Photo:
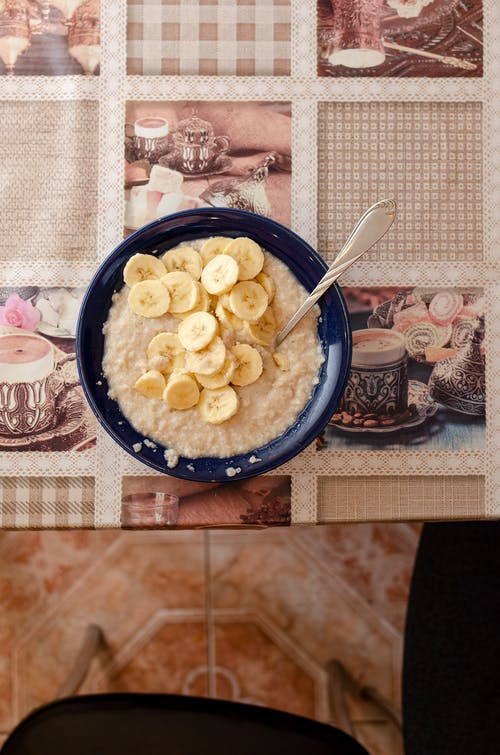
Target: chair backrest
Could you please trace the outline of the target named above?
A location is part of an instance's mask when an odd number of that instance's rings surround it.
[[[217,700],[169,695],[137,694],[104,694],[69,698],[37,709],[21,722],[7,739],[1,751],[2,755],[262,755],[285,753],[289,755],[369,755],[354,739],[340,730],[312,720],[270,709]]]

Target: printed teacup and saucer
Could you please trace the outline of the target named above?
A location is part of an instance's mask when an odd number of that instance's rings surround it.
[[[353,341],[352,361],[348,382],[339,408],[332,418],[329,424],[347,433],[367,433],[386,434],[420,425],[437,412],[439,406],[430,397],[428,388],[425,384],[415,380],[408,380],[407,363],[408,357],[403,336],[398,332],[377,328],[355,330],[352,335]]]
[[[205,177],[225,172],[231,167],[232,161],[227,155],[231,143],[229,137],[215,134],[212,124],[194,113],[189,117],[179,122],[176,130],[172,136],[172,149],[159,160],[160,165],[176,170],[187,178]]]
[[[15,448],[35,445],[72,432],[85,421],[85,403],[80,391],[73,390],[80,384],[76,377],[65,374],[65,366],[75,360],[75,354],[70,354],[58,359],[53,344],[41,335],[19,329],[7,328],[0,331],[0,447]]]

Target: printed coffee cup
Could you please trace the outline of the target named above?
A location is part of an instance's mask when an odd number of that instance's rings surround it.
[[[351,368],[347,386],[342,399],[341,408],[351,414],[357,413],[386,415],[403,411],[408,407],[408,396],[407,354],[403,336],[398,332],[373,328],[353,331],[353,346]]]

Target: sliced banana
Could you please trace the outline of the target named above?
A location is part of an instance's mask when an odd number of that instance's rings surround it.
[[[264,313],[268,305],[268,297],[266,292],[261,285],[253,281],[241,281],[232,288],[229,297],[230,306],[233,313],[242,320],[246,320],[250,322],[257,322]]]
[[[192,309],[182,313],[176,313],[175,316],[179,319],[184,319],[197,312],[208,312],[211,306],[210,298],[208,294],[205,289],[199,281],[196,281],[195,284],[197,286],[199,293],[199,299],[197,305]]]
[[[261,355],[255,348],[247,344],[236,344],[232,349],[232,353],[236,360],[236,367],[231,378],[231,382],[235,385],[240,386],[246,386],[256,381],[262,373],[263,369],[263,364]]]
[[[283,371],[288,371],[290,368],[290,361],[287,355],[280,352],[274,352],[272,355],[273,360],[278,368]]]
[[[207,347],[216,335],[218,327],[216,318],[211,314],[207,312],[199,312],[192,314],[180,323],[178,330],[178,337],[180,342],[184,348],[190,351],[197,352]]]
[[[163,392],[163,399],[171,409],[185,410],[191,408],[197,404],[199,399],[199,389],[195,379],[190,375],[183,373],[173,373],[169,379]]]
[[[170,294],[160,280],[148,280],[150,279],[134,284],[129,293],[128,298],[128,305],[135,314],[150,318],[158,317],[164,314],[168,311],[170,304]]]
[[[166,272],[165,264],[152,254],[137,253],[128,260],[125,266],[123,274],[125,283],[131,288],[136,284],[145,280],[160,279]]]
[[[146,350],[146,355],[151,365],[156,369],[165,373],[171,373],[174,369],[178,369],[183,365],[184,359],[182,346],[177,334],[169,332],[161,332],[154,337],[150,342]]]
[[[225,254],[219,254],[214,257],[204,268],[201,275],[201,282],[209,294],[215,294],[220,295],[230,290],[238,280],[238,264],[234,258]]]
[[[168,273],[161,278],[161,282],[170,295],[170,302],[169,311],[173,313],[182,313],[190,310],[197,306],[200,295],[198,287],[190,274],[184,271],[174,271]]]
[[[185,370],[185,357],[186,353],[184,350],[175,356],[171,361],[167,361],[164,357],[158,356],[152,357],[149,361],[149,365],[150,369],[158,369],[164,376],[168,377],[172,372]]]
[[[245,331],[246,331],[253,342],[263,346],[268,346],[272,344],[277,330],[277,325],[275,315],[272,308],[268,307],[260,319],[256,323],[244,322]]]
[[[268,303],[271,304],[274,298],[276,290],[276,286],[273,279],[270,276],[263,272],[260,272],[255,279],[265,290],[268,296]]]
[[[215,311],[215,315],[223,327],[236,331],[240,331],[244,329],[244,321],[239,318],[223,306],[221,300],[218,301]]]
[[[224,253],[233,257],[237,261],[239,270],[238,280],[249,280],[256,277],[262,269],[264,262],[264,255],[259,245],[250,239],[245,237],[240,237],[233,240],[227,247]]]
[[[197,374],[212,375],[221,370],[226,358],[226,348],[224,343],[220,337],[216,336],[206,348],[196,352],[187,352],[186,357],[186,369],[190,372]]]
[[[204,242],[200,250],[200,254],[204,265],[205,265],[218,254],[222,254],[230,241],[227,237],[211,237]]]
[[[161,258],[168,272],[181,271],[189,273],[194,280],[199,280],[202,270],[203,265],[201,256],[195,249],[189,246],[183,246],[167,251]]]
[[[147,398],[161,398],[165,387],[165,377],[157,370],[149,370],[138,378],[134,386],[137,391]]]
[[[224,308],[230,310],[230,306],[229,293],[223,293],[225,294],[221,294],[218,298],[218,300]]]
[[[202,419],[209,424],[219,424],[231,418],[238,410],[239,396],[231,385],[241,387],[253,384],[263,373],[263,361],[260,352],[248,343],[239,343],[229,348],[239,338],[271,349],[278,328],[274,311],[269,305],[276,295],[275,281],[263,271],[264,255],[258,244],[247,238],[211,237],[204,242],[199,252],[189,245],[169,250],[159,259],[153,255],[137,254],[130,258],[124,269],[125,283],[130,286],[128,301],[133,313],[153,319],[170,312],[180,321],[177,333],[163,330],[150,340],[146,352],[149,369],[135,382],[135,390],[149,398],[162,398],[171,410],[184,410],[197,406]],[[285,353],[274,351],[271,356],[279,370],[290,370],[290,359]]]
[[[228,386],[217,389],[208,389],[206,388],[201,391],[198,407],[199,413],[204,421],[211,424],[220,424],[229,419],[237,412],[239,401],[238,397],[234,389]]]
[[[221,370],[212,375],[205,375],[198,373],[194,375],[203,388],[215,389],[223,387],[230,382],[236,366],[236,360],[230,352],[227,352],[226,358]]]

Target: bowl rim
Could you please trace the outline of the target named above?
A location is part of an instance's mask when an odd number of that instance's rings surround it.
[[[243,468],[233,476],[209,476],[198,470],[192,471],[182,466],[167,467],[166,461],[160,463],[144,455],[144,443],[140,452],[135,452],[131,444],[125,441],[103,415],[93,392],[83,365],[82,348],[84,317],[88,302],[112,262],[144,235],[165,223],[169,224],[168,231],[177,228],[181,235],[185,221],[200,215],[225,220],[234,217],[235,225],[244,219],[256,225],[255,236],[259,237],[259,224],[280,235],[280,244],[287,238],[302,247],[325,272],[329,267],[316,250],[294,231],[270,218],[234,208],[196,208],[167,215],[141,227],[120,242],[101,263],[92,278],[83,297],[78,317],[75,340],[77,369],[85,398],[100,424],[119,446],[131,456],[152,469],[182,479],[203,482],[232,482],[261,475],[283,465],[307,448],[324,429],[339,402],[348,380],[352,353],[352,337],[347,306],[339,286],[336,282],[331,288],[335,290],[338,307],[342,316],[340,364],[336,387],[320,415],[297,443],[289,443],[282,454],[274,455],[266,461],[262,459]],[[226,457],[198,457],[193,459],[179,455],[179,459],[195,465],[211,458],[225,464],[225,471],[231,466],[238,468],[238,461],[251,456],[275,442],[296,424],[296,419],[282,434],[256,449]],[[124,424],[143,438],[149,437],[138,432],[123,414]],[[163,451],[168,448],[155,441],[158,451],[162,451],[157,458],[164,460]],[[310,398],[299,414],[309,405]],[[185,225],[186,232],[193,226]]]

